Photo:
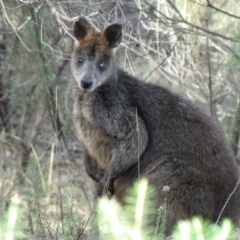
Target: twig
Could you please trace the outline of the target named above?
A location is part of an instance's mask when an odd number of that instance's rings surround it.
[[[229,16],[235,18],[240,19],[240,16],[237,16],[228,12],[224,11],[219,8],[215,7],[210,1],[211,0],[207,0],[207,6],[211,8],[216,10],[217,11]]]
[[[82,235],[83,235],[84,231],[85,233],[86,227],[87,227],[94,212],[97,205],[97,203],[95,203],[95,204],[87,221],[84,227],[83,228],[79,233],[76,240],[80,240]]]
[[[225,209],[231,198],[237,189],[237,188],[240,183],[240,178],[239,178],[236,184],[236,185],[226,201],[218,217],[216,221],[216,223],[217,225],[219,221],[223,212]]]
[[[153,73],[153,72],[157,71],[155,70],[157,69],[167,60],[169,56],[175,48],[177,44],[179,39],[180,39],[182,35],[177,39],[177,40],[174,45],[170,50],[168,55],[157,65],[158,66],[154,68],[144,80],[145,82]]]
[[[139,128],[138,118],[137,107],[136,110],[136,126],[137,130],[136,128],[137,132],[138,137],[137,135],[137,142],[138,140],[137,145],[138,159],[138,177],[139,183],[141,178],[140,177],[140,162],[139,147],[139,143],[140,139]]]
[[[12,23],[7,13],[4,5],[2,0],[0,0],[0,4],[1,3],[4,14],[5,17],[10,26],[15,33],[18,38],[23,45],[27,50],[27,51],[31,52],[33,51],[29,49],[23,41],[19,35],[16,28]]]
[[[213,116],[213,101],[212,84],[212,75],[211,70],[210,53],[209,44],[209,40],[207,37],[207,53],[208,69],[208,80],[209,96],[210,110],[210,114],[212,118]],[[207,13],[206,24],[207,28],[209,28],[209,19],[210,17],[208,9],[206,9]]]
[[[181,22],[186,24],[194,28],[202,31],[212,35],[217,36],[223,39],[238,43],[240,43],[240,41],[237,40],[227,36],[221,34],[217,32],[212,31],[206,28],[199,26],[188,21],[182,16],[180,12],[176,6],[172,1],[173,0],[167,0],[167,1],[170,5],[175,11],[179,16],[181,18],[177,21],[180,23]],[[177,20],[171,19],[175,21]]]

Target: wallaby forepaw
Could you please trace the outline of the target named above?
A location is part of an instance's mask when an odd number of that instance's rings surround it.
[[[104,196],[104,195],[108,197],[108,199],[111,199],[114,193],[112,183],[111,185],[111,181],[109,181],[104,183],[100,182],[99,181],[98,188],[98,197],[100,197]]]

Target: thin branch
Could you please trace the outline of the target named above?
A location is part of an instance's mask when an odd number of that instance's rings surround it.
[[[233,151],[235,156],[237,156],[239,148],[238,145],[239,145],[240,133],[240,101],[238,101],[238,104],[236,112],[234,118],[232,134],[231,147]]]
[[[182,18],[181,20],[174,19],[167,16],[160,12],[160,14],[164,16],[167,20],[171,20],[170,21],[175,24],[170,24],[163,21],[161,21],[165,26],[169,28],[169,27],[174,29],[178,31],[183,33],[190,34],[198,36],[208,37],[209,38],[210,36],[206,35],[209,34],[211,35],[211,39],[226,49],[230,52],[240,61],[240,55],[239,55],[228,45],[220,39],[220,38],[238,43],[240,43],[240,41],[234,40],[236,39],[231,38],[210,30],[191,23],[185,20],[179,11],[176,7],[171,1],[172,0],[168,0],[166,1],[170,2],[173,9],[179,13]],[[180,23],[180,22],[184,23],[189,26],[193,27],[193,29],[188,29],[183,27],[179,27],[176,23]],[[151,13],[152,17],[158,18],[157,17],[154,13]],[[152,7],[153,7],[151,4],[146,1],[145,2],[146,4]],[[200,30],[203,32],[198,32],[195,30]],[[207,33],[207,34],[206,34],[203,33]]]
[[[216,224],[218,224],[223,212],[225,209],[231,198],[236,191],[240,183],[240,178],[239,178],[233,190],[226,201],[219,215],[217,221],[216,219]]]
[[[179,23],[181,22],[186,24],[194,28],[202,31],[212,35],[217,36],[226,40],[232,41],[233,42],[240,43],[240,41],[237,40],[227,36],[221,34],[217,32],[212,31],[208,29],[194,24],[188,21],[182,16],[180,12],[176,6],[172,1],[173,0],[167,0],[167,1],[177,14],[178,14],[180,18]],[[174,21],[176,21],[175,19]]]
[[[212,72],[210,58],[209,40],[207,37],[207,43],[206,41],[207,49],[207,58],[208,64],[207,62],[208,68],[208,82],[209,92],[209,96],[210,112],[212,118],[214,114],[213,113],[213,101],[212,84]],[[210,17],[208,9],[206,9],[207,13],[206,24],[207,28],[209,28],[209,19]]]
[[[238,19],[240,19],[240,16],[237,16],[228,12],[224,11],[219,8],[215,7],[210,1],[211,0],[207,0],[207,7],[209,7],[215,10],[231,17]]]
[[[77,236],[77,240],[80,240],[86,229],[90,221],[90,220],[92,217],[94,213],[94,211],[97,211],[95,209],[97,205],[97,204],[96,202],[92,210],[91,211],[90,216],[89,216],[85,225],[83,228],[83,229],[80,230]]]
[[[2,0],[0,0],[0,4],[1,3],[4,14],[5,17],[8,23],[18,38],[23,45],[27,50],[27,51],[31,52],[33,51],[29,49],[23,41],[19,35],[17,29],[12,23],[7,13],[4,5]]]
[[[174,45],[170,50],[168,54],[157,66],[157,67],[154,68],[144,80],[145,81],[160,67],[169,57],[169,56],[174,50],[178,42],[178,40],[183,36],[181,35],[176,41]]]
[[[225,92],[213,97],[212,102],[213,100],[213,104],[217,103],[218,101],[222,101],[223,97],[224,98],[232,92],[232,90],[230,86],[228,90],[228,91]]]

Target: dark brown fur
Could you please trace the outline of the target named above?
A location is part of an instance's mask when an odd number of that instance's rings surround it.
[[[124,203],[124,197],[127,189],[139,178],[147,178],[150,184],[155,187],[156,195],[153,199],[156,209],[163,205],[164,199],[167,195],[167,207],[168,211],[167,226],[167,233],[170,233],[173,226],[177,220],[189,218],[195,215],[201,215],[205,218],[216,221],[228,198],[236,185],[239,177],[238,168],[232,153],[225,141],[222,133],[211,119],[189,101],[157,85],[142,82],[119,69],[115,63],[112,49],[120,43],[121,37],[121,26],[117,24],[111,25],[101,33],[96,33],[90,23],[81,17],[74,25],[74,33],[78,42],[74,51],[71,64],[74,78],[67,92],[66,97],[67,106],[75,124],[79,139],[83,144],[85,155],[84,159],[87,173],[98,183],[98,195],[108,194],[109,196],[113,195],[120,203]],[[239,220],[239,187],[222,213],[222,217],[228,217],[238,224]],[[162,191],[166,185],[170,188],[168,192]]]

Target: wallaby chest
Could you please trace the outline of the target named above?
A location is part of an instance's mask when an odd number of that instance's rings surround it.
[[[78,101],[74,101],[73,114],[75,121],[74,121],[77,131],[78,138],[79,138],[86,148],[89,154],[96,160],[98,164],[101,169],[106,169],[110,162],[112,155],[113,143],[109,136],[101,129],[95,123],[94,118],[99,116],[93,116],[93,99],[81,97]]]

